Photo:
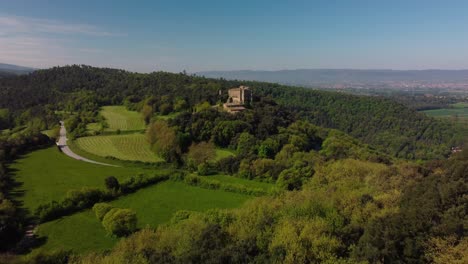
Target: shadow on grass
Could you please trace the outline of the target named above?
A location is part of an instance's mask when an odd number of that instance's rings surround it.
[[[47,237],[32,235],[34,236],[28,237],[29,236],[24,236],[16,246],[14,250],[15,254],[22,254],[24,255],[30,253],[33,249],[38,248],[46,244],[48,238]]]
[[[17,155],[11,160],[5,163],[6,167],[6,179],[3,180],[6,184],[4,191],[5,193],[5,197],[13,203],[16,209],[15,216],[18,220],[17,220],[20,227],[17,239],[12,239],[19,242],[13,247],[13,252],[20,254],[24,254],[29,252],[34,248],[42,246],[48,239],[44,237],[37,237],[33,232],[36,226],[37,220],[33,213],[24,207],[24,203],[21,198],[25,196],[25,190],[22,188],[24,184],[16,180],[16,177],[18,170],[11,167],[12,164],[18,163],[18,160],[25,158],[30,153],[36,150],[48,148],[52,145],[46,144],[47,145],[33,147],[19,155]],[[31,235],[27,235],[27,231],[31,232]]]

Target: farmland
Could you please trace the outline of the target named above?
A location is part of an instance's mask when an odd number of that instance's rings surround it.
[[[123,160],[150,162],[158,162],[163,161],[153,153],[143,134],[126,134],[124,135],[117,135],[97,136],[85,137],[77,139],[74,143],[78,148],[95,155],[103,157],[109,157],[111,156]]]
[[[238,207],[247,200],[251,198],[251,196],[217,190],[211,190],[190,186],[180,182],[167,181],[141,190],[133,194],[124,197],[110,203],[114,206],[122,208],[131,208],[136,211],[138,219],[138,226],[142,228],[148,225],[152,227],[167,222],[177,210],[205,211],[212,208],[229,208]],[[47,236],[47,243],[42,247],[45,249],[55,249],[59,248],[72,249],[78,252],[108,249],[115,243],[116,239],[108,236],[91,210],[87,210],[67,217],[43,224],[39,227],[38,234],[41,236]]]
[[[104,106],[100,112],[100,113],[105,119],[108,125],[108,128],[106,128],[106,131],[115,131],[119,130],[123,131],[128,130],[141,130],[145,129],[145,124],[143,119],[140,113],[134,111],[130,111],[125,108],[125,106]]]
[[[10,168],[15,172],[16,179],[21,185],[15,191],[24,207],[32,211],[39,205],[54,200],[61,200],[68,190],[73,189],[79,189],[83,187],[104,187],[104,179],[108,176],[114,176],[121,180],[145,171],[139,168],[119,168],[88,163],[76,160],[64,155],[54,146],[49,148],[35,151],[27,154],[13,163]]]
[[[451,105],[451,108],[447,108],[423,111],[424,113],[428,115],[436,118],[440,118],[463,124],[468,124],[468,104],[466,103],[459,103]]]

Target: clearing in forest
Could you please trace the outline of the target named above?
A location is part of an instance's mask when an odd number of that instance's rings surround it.
[[[134,111],[130,111],[125,108],[125,106],[104,106],[100,112],[101,115],[105,118],[108,125],[107,131],[114,131],[119,130],[123,131],[130,130],[142,130],[146,128],[145,123],[142,116],[139,112]]]

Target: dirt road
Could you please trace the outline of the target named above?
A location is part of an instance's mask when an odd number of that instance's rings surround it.
[[[64,154],[72,158],[86,162],[102,165],[107,166],[120,167],[115,165],[103,163],[91,160],[78,155],[71,150],[67,144],[66,131],[66,129],[63,121],[60,121],[61,128],[60,129],[60,134],[59,139],[56,143],[57,145]]]

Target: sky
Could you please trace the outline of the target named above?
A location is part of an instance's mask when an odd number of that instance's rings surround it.
[[[378,69],[468,69],[468,1],[440,0],[373,0],[279,1],[275,0],[197,1],[168,0],[162,1],[52,0],[0,0],[0,62],[40,68],[71,64],[83,64],[124,69],[141,72],[162,71],[179,72],[183,71],[192,72],[215,70],[266,70],[327,68]]]

